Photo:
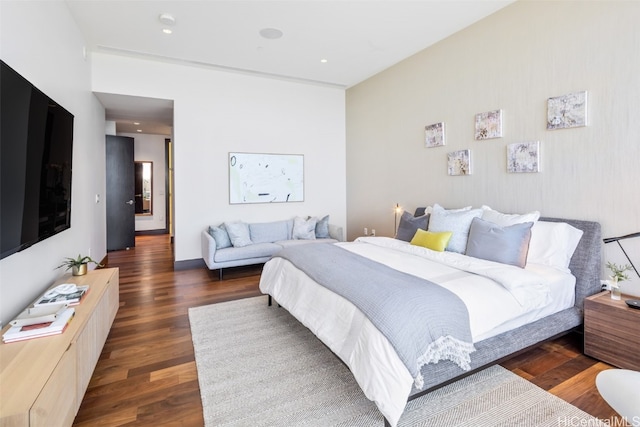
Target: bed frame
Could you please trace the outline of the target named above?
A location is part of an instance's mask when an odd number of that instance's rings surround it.
[[[476,350],[471,356],[471,370],[464,371],[450,361],[441,361],[436,364],[425,365],[422,370],[425,386],[422,390],[413,389],[408,400],[411,400],[514,356],[542,342],[552,339],[570,332],[583,323],[583,304],[585,298],[601,291],[600,277],[601,271],[601,250],[602,244],[600,224],[596,222],[544,217],[540,221],[564,222],[582,230],[584,233],[571,260],[569,267],[576,280],[575,306],[531,323],[474,344]],[[390,425],[385,418],[385,427]]]
[[[413,388],[408,399],[412,400],[469,375],[501,362],[543,342],[571,332],[583,323],[583,304],[585,298],[601,291],[600,279],[602,264],[601,255],[602,241],[600,223],[590,221],[543,217],[540,221],[564,222],[583,231],[582,237],[571,259],[569,267],[576,280],[574,306],[526,325],[473,344],[477,350],[471,354],[471,370],[465,371],[452,362],[446,360],[423,366],[424,388],[420,390]],[[417,208],[415,216],[424,215],[424,208]],[[386,418],[383,425],[390,426]],[[269,295],[269,305],[271,305],[271,295]]]

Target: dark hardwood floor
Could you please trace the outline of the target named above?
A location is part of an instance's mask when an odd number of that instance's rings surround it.
[[[75,421],[74,426],[127,426],[132,425],[203,426],[202,409],[188,318],[187,308],[260,295],[258,284],[261,266],[225,270],[224,281],[219,281],[217,273],[203,268],[179,271],[173,271],[173,255],[169,237],[165,235],[137,236],[135,249],[108,253],[108,266],[120,268],[120,307],[99,361]],[[509,360],[503,366],[585,411],[608,421],[617,416],[598,394],[594,382],[596,374],[610,366],[582,354],[582,340],[580,334],[571,334],[539,346]]]

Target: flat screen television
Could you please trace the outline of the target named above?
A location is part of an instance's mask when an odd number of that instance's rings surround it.
[[[71,186],[73,131],[74,116],[69,112],[34,86],[0,59],[0,260],[69,228],[71,224]]]

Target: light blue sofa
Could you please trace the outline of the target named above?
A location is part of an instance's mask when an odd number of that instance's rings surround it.
[[[285,247],[296,245],[314,243],[333,243],[345,240],[342,227],[326,223],[322,233],[318,227],[318,236],[308,236],[304,239],[298,238],[300,233],[294,233],[294,219],[262,223],[247,223],[251,243],[241,246],[228,246],[231,242],[225,241],[224,234],[220,229],[225,229],[224,225],[229,225],[229,223],[209,227],[203,231],[201,236],[202,256],[208,268],[212,270],[218,269],[221,281],[223,268],[258,264],[267,262],[274,254]],[[321,226],[319,221],[317,227]],[[222,232],[222,238],[219,237]],[[218,241],[214,237],[218,237]]]

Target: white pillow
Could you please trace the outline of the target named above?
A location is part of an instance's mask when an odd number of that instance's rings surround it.
[[[310,218],[306,220],[300,217],[295,217],[294,222],[292,236],[293,239],[308,240],[315,240],[316,238],[315,232],[317,220],[317,218]]]
[[[249,224],[238,221],[236,222],[225,222],[224,226],[229,236],[231,242],[234,247],[242,247],[247,246],[253,244],[250,238]]]
[[[535,211],[525,214],[505,214],[490,208],[489,206],[483,205],[482,208],[483,212],[482,219],[504,227],[527,222],[536,222],[540,216],[540,211]]]
[[[435,232],[446,232],[448,231],[453,233],[446,249],[448,251],[460,253],[464,254],[466,249],[469,231],[473,219],[481,217],[482,213],[482,209],[458,210],[446,210],[439,205],[435,203],[431,214],[428,227],[428,231]]]
[[[467,206],[462,208],[456,209],[445,209],[449,212],[454,212],[467,211],[472,209],[472,206]],[[430,206],[430,205],[425,208],[425,214],[429,213],[429,214],[433,212],[433,206]],[[433,205],[436,206],[440,206],[437,204]]]
[[[532,263],[550,266],[564,272],[570,273],[569,264],[575,250],[584,232],[568,224],[559,222],[536,221],[531,230],[531,237],[527,259],[527,264]]]

